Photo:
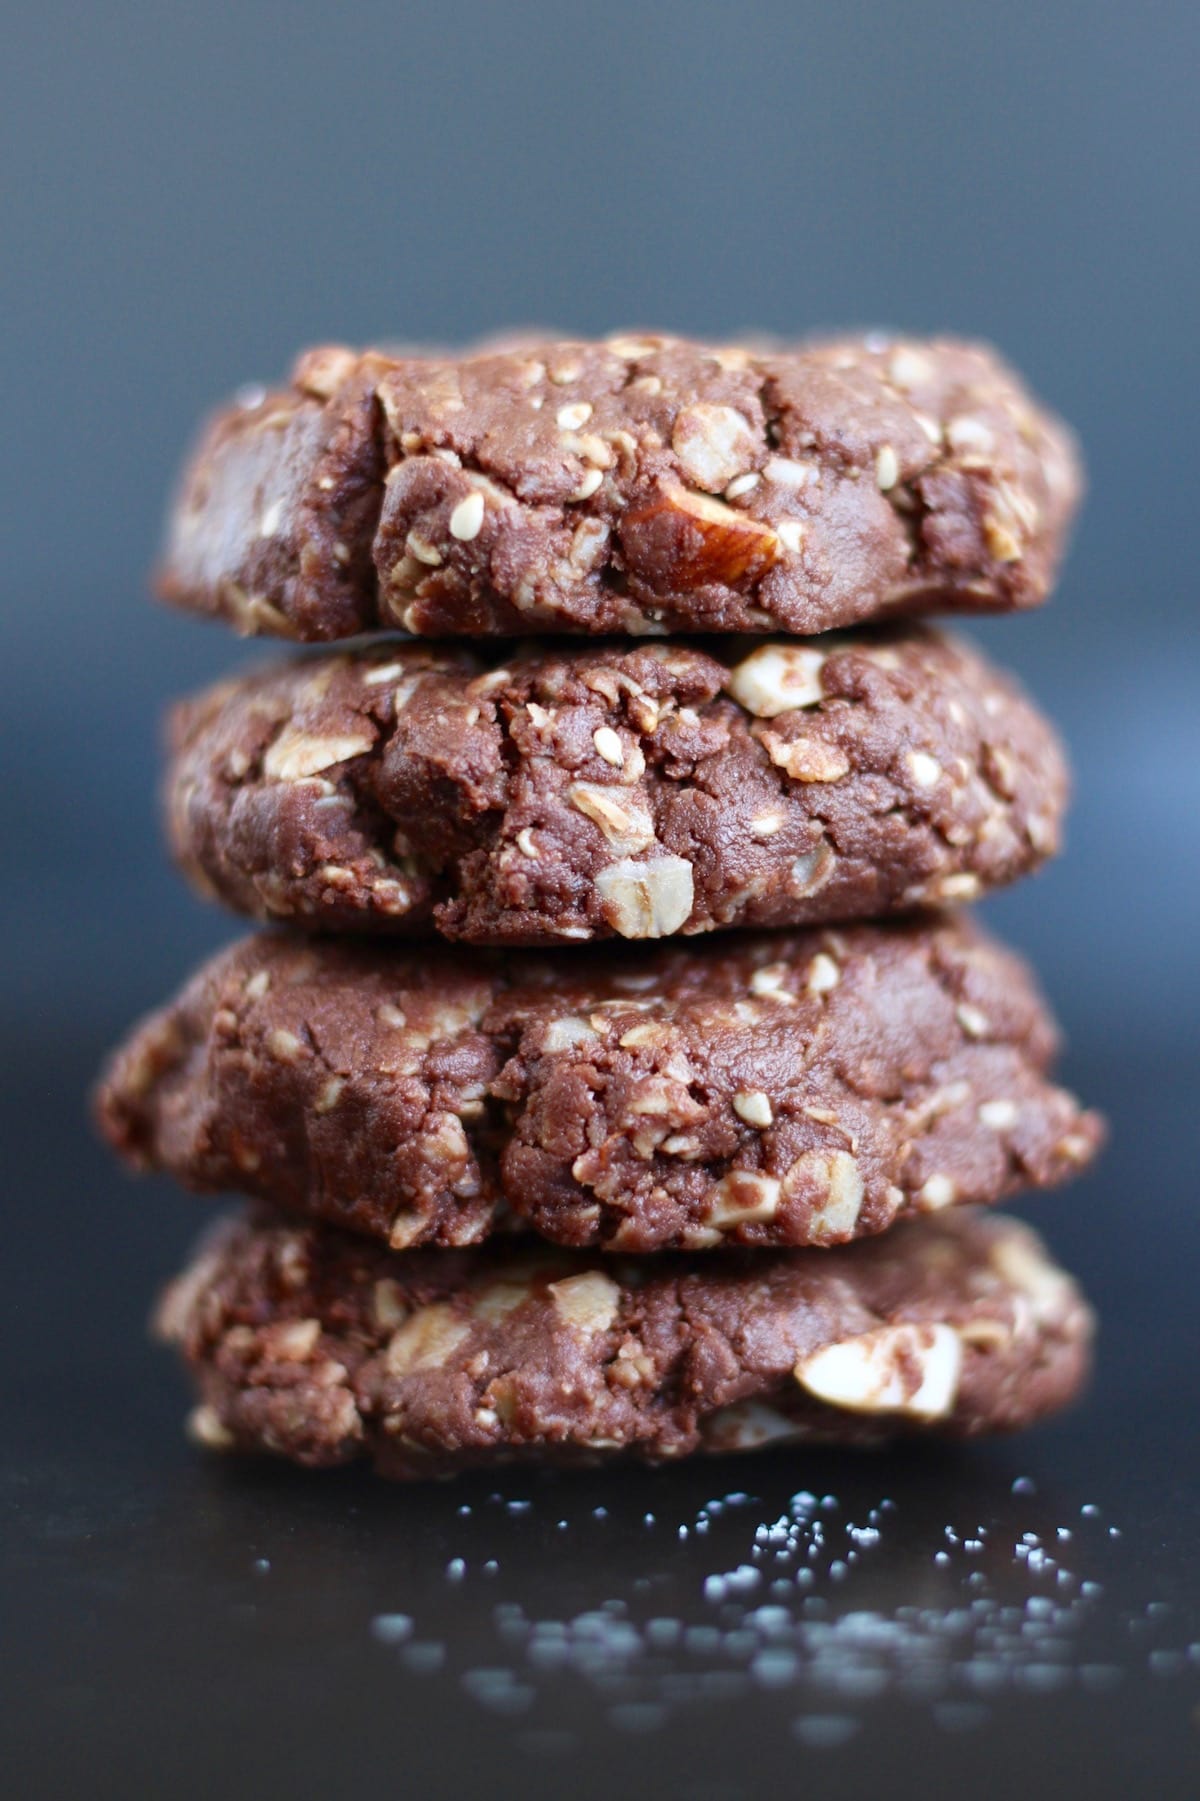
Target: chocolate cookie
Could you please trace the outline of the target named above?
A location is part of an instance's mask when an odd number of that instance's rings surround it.
[[[211,421],[192,455],[170,524],[159,589],[169,601],[230,620],[239,630],[316,641],[397,625],[417,635],[770,631],[808,634],[898,611],[1015,609],[1042,601],[1054,576],[1082,484],[1073,439],[988,348],[947,340],[924,342],[874,335],[787,349],[714,348],[665,337],[532,344],[441,358],[322,348],[301,356],[286,390],[251,392]]]
[[[968,924],[944,918],[916,923],[711,940],[691,948],[474,956],[263,936],[238,944],[201,969],[174,1003],[144,1023],[111,1062],[97,1103],[104,1133],[135,1165],[167,1169],[197,1189],[234,1188],[400,1246],[472,1244],[500,1227],[523,1225],[558,1243],[642,1251],[722,1245],[827,1245],[882,1232],[901,1214],[995,1200],[1027,1185],[1050,1186],[1091,1161],[1101,1123],[1049,1080],[1055,1028],[1024,964]]]
[[[384,1475],[405,1480],[513,1458],[594,1462],[627,1453],[652,1461],[794,1441],[878,1441],[909,1432],[966,1436],[1021,1427],[1071,1401],[1086,1377],[1092,1321],[1081,1295],[1028,1229],[1008,1219],[971,1215],[910,1223],[885,1243],[839,1252],[731,1253],[724,1258],[595,1259],[546,1249],[395,1253],[325,1229],[295,1229],[268,1215],[221,1226],[159,1304],[157,1330],[182,1348],[203,1397],[190,1422],[196,1438],[215,1449],[267,1450],[316,1467],[368,1457]]]
[[[523,646],[499,668],[460,648],[395,645],[301,661],[218,686],[175,712],[167,793],[170,839],[196,885],[246,913],[328,929],[428,933],[481,944],[535,944],[851,919],[972,897],[1030,871],[1057,848],[1068,783],[1053,730],[1010,681],[964,644],[918,628],[805,643],[623,646]]]

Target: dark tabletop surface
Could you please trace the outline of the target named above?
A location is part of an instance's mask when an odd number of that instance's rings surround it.
[[[92,1046],[7,1047],[4,1130],[10,1184],[39,1182],[47,1218],[21,1238],[22,1277],[7,1303],[6,1580],[8,1624],[6,1792],[23,1796],[324,1796],[343,1790],[441,1795],[668,1795],[714,1801],[783,1793],[924,1795],[1186,1797],[1200,1793],[1200,1586],[1195,1541],[1200,1459],[1194,1289],[1200,1226],[1189,1185],[1166,1193],[1161,1178],[1188,1171],[1198,1143],[1189,1073],[1076,1058],[1071,1078],[1114,1117],[1115,1141],[1098,1175],[1026,1209],[1088,1286],[1105,1320],[1098,1374],[1088,1400],[1062,1422],[993,1446],[857,1455],[783,1453],[654,1471],[486,1476],[397,1490],[352,1471],[315,1476],[203,1457],[180,1437],[185,1388],[169,1357],[144,1342],[146,1299],[185,1247],[204,1205],[115,1173],[57,1099],[87,1083]]]

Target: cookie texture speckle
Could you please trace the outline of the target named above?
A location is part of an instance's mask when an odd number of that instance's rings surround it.
[[[166,795],[170,837],[182,866],[201,889],[251,916],[324,929],[429,934],[482,944],[535,944],[853,919],[971,898],[1029,872],[1057,849],[1068,788],[1063,755],[1052,729],[1015,685],[967,644],[915,627],[804,642],[736,640],[575,646],[526,643],[497,664],[461,647],[396,644],[307,658],[221,685],[176,710]]]
[[[252,393],[211,420],[187,465],[170,523],[159,586],[169,601],[226,619],[241,631],[319,641],[396,626],[420,636],[547,633],[780,632],[809,634],[899,611],[1012,609],[1040,603],[1050,588],[1080,491],[1080,470],[1072,437],[989,348],[950,340],[921,341],[878,334],[783,349],[708,346],[660,336],[536,344],[442,356],[387,355],[326,346],[300,357],[287,388]]]
[[[263,935],[234,946],[199,971],[173,1003],[141,1025],[111,1062],[97,1099],[108,1139],[138,1166],[166,1169],[200,1190],[234,1189],[400,1247],[469,1244],[520,1226],[559,1244],[637,1251],[729,1245],[830,1245],[880,1233],[904,1214],[997,1200],[1025,1186],[1051,1186],[1089,1163],[1101,1137],[1100,1121],[1050,1080],[1055,1028],[1024,964],[969,924],[948,918],[896,925],[710,939],[695,945],[471,955]]]
[[[1008,1219],[971,1215],[914,1222],[880,1244],[839,1252],[730,1253],[726,1258],[596,1259],[551,1249],[394,1253],[330,1230],[296,1228],[266,1215],[221,1226],[160,1301],[157,1330],[182,1350],[200,1390],[192,1434],[209,1448],[268,1451],[316,1467],[369,1459],[383,1475],[404,1480],[521,1458],[590,1463],[628,1454],[653,1461],[788,1442],[883,1440],[912,1432],[964,1436],[1024,1426],[1070,1401],[1087,1375],[1091,1319],[1086,1303],[1029,1230]]]

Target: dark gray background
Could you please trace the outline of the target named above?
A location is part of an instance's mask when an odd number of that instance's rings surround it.
[[[172,1437],[179,1387],[140,1342],[145,1299],[192,1232],[198,1210],[159,1182],[135,1193],[110,1171],[83,1126],[81,1092],[105,1044],[235,927],[188,896],[165,867],[153,808],[162,700],[264,651],[151,607],[143,593],[170,478],[201,410],[244,380],[276,376],[308,340],[453,340],[529,321],[585,332],[648,324],[707,334],[877,323],[992,337],[1082,432],[1093,491],[1060,594],[1039,616],[993,623],[984,635],[1062,721],[1080,773],[1072,839],[1065,862],[989,909],[1036,961],[1071,1036],[1067,1075],[1113,1115],[1117,1139],[1105,1173],[1035,1211],[1103,1306],[1106,1350],[1095,1398],[1044,1454],[1106,1478],[1139,1511],[1175,1496],[1157,1539],[1173,1588],[1194,1598],[1196,1106],[1200,849],[1197,378],[1200,13],[1192,0],[976,5],[933,0],[467,4],[60,5],[50,0],[7,17],[0,106],[2,193],[0,717],[0,970],[10,1286],[3,1315],[21,1371],[9,1444],[25,1603],[70,1634],[92,1619],[97,1666],[150,1676],[121,1634],[140,1549],[123,1469],[188,1570],[155,1565],[167,1590],[201,1606],[185,1525],[200,1508],[210,1532],[242,1545],[259,1492],[216,1487]],[[99,1746],[128,1750],[136,1729],[99,1678],[88,1686],[57,1639],[23,1669],[31,1792],[56,1793]],[[78,1554],[49,1562],[40,1482],[74,1517]],[[203,1685],[227,1649],[211,1610],[212,1663],[197,1653],[181,1715],[199,1732]],[[1177,1759],[1157,1771],[1160,1795],[1188,1792]],[[289,1491],[258,1497],[276,1521]],[[995,1748],[971,1772],[979,1796]]]
[[[1197,373],[1200,12],[1187,1],[972,6],[915,0],[863,4],[399,4],[65,7],[51,0],[10,21],[0,128],[5,260],[2,467],[5,781],[4,1001],[37,1034],[55,1028],[48,994],[107,1025],[154,997],[224,925],[189,903],[165,872],[151,814],[161,700],[256,652],[145,605],[144,584],[170,479],[201,411],[242,381],[278,375],[306,341],[387,336],[451,341],[527,320],[583,331],[652,323],[708,334],[875,322],[991,336],[1082,431],[1092,494],[1062,592],[1043,615],[993,626],[989,639],[1056,710],[1083,774],[1071,860],[1002,909],[1039,959],[1078,1036],[1133,1035],[1152,1057],[1194,1021],[1174,1000],[1196,985],[1196,700]]]

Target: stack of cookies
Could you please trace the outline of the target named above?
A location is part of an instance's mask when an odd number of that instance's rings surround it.
[[[1080,487],[1072,439],[986,348],[870,336],[789,349],[714,348],[661,337],[504,345],[454,358],[321,349],[302,356],[287,389],[247,393],[206,427],[180,488],[161,578],[166,599],[249,632],[327,645],[205,692],[174,712],[166,790],[170,840],[201,891],[272,927],[218,955],[116,1053],[99,1092],[104,1132],[132,1163],[253,1201],[210,1235],[159,1304],[159,1331],[182,1348],[200,1393],[192,1428],[201,1442],[329,1465],[364,1456],[397,1478],[514,1458],[581,1460],[1017,1427],[1065,1403],[1085,1376],[1091,1316],[1029,1230],[983,1209],[1022,1188],[1053,1186],[1093,1158],[1101,1125],[1051,1078],[1057,1031],[1026,967],[955,908],[1033,870],[1057,849],[1068,783],[1055,733],[1013,682],[965,643],[910,620],[928,611],[995,612],[1038,604],[1051,586]]]

